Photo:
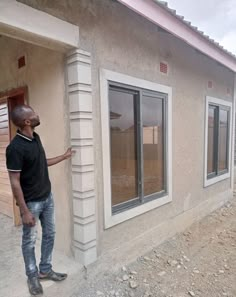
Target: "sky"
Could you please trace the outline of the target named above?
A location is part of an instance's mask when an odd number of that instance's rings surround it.
[[[232,53],[236,54],[236,0],[167,0],[169,7],[174,9],[178,12],[176,13],[184,16],[186,20],[191,21],[192,24],[208,35],[223,46]]]

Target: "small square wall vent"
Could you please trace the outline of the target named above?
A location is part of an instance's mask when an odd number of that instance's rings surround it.
[[[163,62],[160,62],[160,72],[164,74],[167,74],[168,72],[168,67],[167,63]]]
[[[208,81],[208,88],[211,89],[213,88],[213,82],[212,81]]]

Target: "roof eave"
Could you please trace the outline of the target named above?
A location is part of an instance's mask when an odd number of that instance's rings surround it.
[[[218,62],[228,68],[234,72],[236,72],[236,58],[230,53],[225,50],[218,44],[211,40],[206,36],[188,23],[182,18],[174,13],[173,11],[166,7],[162,4],[155,0],[116,0],[147,19],[182,40],[189,45],[194,48]]]

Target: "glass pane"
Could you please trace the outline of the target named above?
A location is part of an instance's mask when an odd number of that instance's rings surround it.
[[[163,130],[163,99],[160,99],[152,97],[143,96],[142,103],[142,110],[143,132],[143,159],[144,181],[144,196],[159,192],[164,190],[164,153]]]
[[[207,165],[207,172],[208,174],[216,172],[216,167],[214,163],[215,157],[215,144],[214,146],[216,139],[215,140],[216,134],[216,130],[217,128],[215,122],[216,124],[216,107],[212,106],[209,106],[208,113],[208,146]]]
[[[118,90],[110,89],[109,92],[110,118],[110,134],[111,156],[112,201],[112,206],[128,201],[137,197],[138,195],[138,178],[137,155],[136,122],[136,105],[135,94],[130,92],[130,93],[117,89]]]
[[[227,153],[228,125],[228,112],[229,111],[220,109],[219,118],[220,123],[219,124],[219,147],[218,166],[218,170],[221,171],[227,169]]]

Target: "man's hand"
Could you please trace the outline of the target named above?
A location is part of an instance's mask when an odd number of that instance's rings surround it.
[[[30,211],[28,211],[24,213],[23,212],[22,219],[23,224],[28,226],[31,227],[35,226],[36,222],[35,218]]]
[[[71,150],[73,149],[69,148],[68,148],[66,152],[64,154],[53,158],[47,159],[47,165],[50,166],[57,164],[63,161],[72,157],[72,155],[76,152]]]
[[[65,152],[63,156],[64,156],[65,159],[68,159],[72,157],[72,156],[75,152],[76,151],[72,151],[72,148],[68,148],[66,152]]]

